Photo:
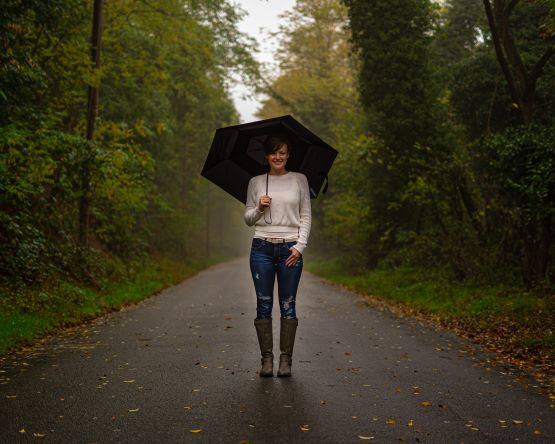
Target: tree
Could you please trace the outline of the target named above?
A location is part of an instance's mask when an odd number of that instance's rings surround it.
[[[537,60],[531,61],[525,60],[515,38],[511,17],[520,0],[492,0],[483,0],[484,7],[486,13],[497,58],[507,83],[514,105],[518,112],[521,123],[528,124],[532,122],[536,104],[536,92],[538,80],[542,75],[544,68],[555,52],[555,34],[546,29],[540,36],[545,42],[543,51]],[[532,9],[539,8],[544,12],[544,22],[537,25],[541,28],[546,26],[552,18],[553,10],[549,9],[548,5],[540,1],[535,1],[526,8]]]

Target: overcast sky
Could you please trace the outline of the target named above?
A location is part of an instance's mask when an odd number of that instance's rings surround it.
[[[276,42],[267,35],[266,30],[275,29],[280,21],[278,15],[285,11],[292,9],[296,0],[235,0],[233,1],[248,13],[239,24],[239,29],[243,32],[257,39],[259,51],[257,58],[260,62],[272,62],[273,58],[273,52],[276,47]],[[257,119],[253,115],[259,105],[257,98],[244,99],[243,95],[250,92],[241,85],[237,85],[232,90],[232,96],[236,107],[239,112],[242,123]]]

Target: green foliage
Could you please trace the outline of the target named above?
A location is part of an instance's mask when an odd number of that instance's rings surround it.
[[[90,194],[95,221],[94,232],[99,240],[109,247],[118,242],[125,242],[129,252],[136,248],[134,222],[145,208],[147,189],[146,182],[152,166],[152,160],[149,155],[128,144],[114,142],[99,145],[59,131],[41,130],[34,132],[11,126],[0,129],[1,176],[0,187],[2,194],[0,206],[3,215],[0,234],[6,253],[2,255],[2,273],[13,278],[19,277],[27,280],[40,279],[54,267],[63,272],[72,258],[68,256],[74,247],[73,233],[76,229],[76,218],[66,219],[66,215],[75,213],[81,192],[80,183],[82,167],[87,164],[91,174],[92,188]]]
[[[499,204],[502,208],[510,209],[512,217],[517,221],[526,223],[536,218],[555,215],[555,127],[547,127],[534,124],[507,129],[501,133],[494,134],[484,139],[479,147],[480,153],[488,159],[488,172],[484,171],[485,177],[496,196],[500,199]]]
[[[43,310],[57,320],[51,325],[71,319],[52,315],[78,311],[74,319],[81,319],[81,312],[96,313],[102,304],[97,291],[107,281],[126,280],[134,261],[158,255],[189,263],[215,255],[215,245],[228,255],[235,249],[234,225],[229,223],[224,240],[215,233],[223,227],[205,219],[217,211],[237,212],[238,206],[231,208],[223,193],[215,193],[199,174],[215,128],[237,122],[237,115],[227,90],[232,75],[252,84],[257,80],[258,68],[252,57],[253,43],[236,29],[242,12],[229,1],[164,0],[155,2],[132,0],[105,2],[100,69],[90,67],[90,40],[93,1],[67,0],[42,1],[28,0],[7,0],[0,11],[0,283],[4,308],[22,314],[18,321],[32,329]],[[99,109],[93,141],[86,141],[87,87],[99,87]],[[83,196],[89,201],[88,246],[78,245],[79,205]],[[82,178],[87,170],[91,187],[85,189]],[[137,292],[142,294],[155,288],[150,284]],[[109,304],[126,298],[123,292]],[[58,287],[56,282],[66,282],[67,288]]]
[[[426,141],[433,133],[431,122],[433,87],[430,81],[431,73],[428,64],[432,25],[432,6],[430,0],[377,0],[372,2],[352,0],[344,1],[349,7],[349,23],[354,44],[360,50],[361,66],[359,81],[362,102],[369,117],[369,129],[378,135],[399,155],[409,152],[416,141]]]

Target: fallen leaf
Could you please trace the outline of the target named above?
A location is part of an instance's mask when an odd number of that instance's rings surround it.
[[[300,426],[300,430],[304,432],[310,431],[310,426],[308,424],[304,424]]]
[[[523,424],[524,422],[523,420],[519,420],[513,419],[513,424]]]
[[[135,412],[139,411],[139,408],[135,408],[137,409],[129,409],[128,412]]]
[[[428,401],[424,401],[419,404],[422,406],[426,406],[424,407],[431,406],[432,406],[432,403]]]
[[[47,435],[43,433],[33,433],[33,436],[39,438],[43,438]]]
[[[368,436],[362,435],[358,435],[358,438],[362,440],[373,440],[374,438],[374,436]]]
[[[26,433],[26,430],[23,428],[19,430],[19,433]]]
[[[396,420],[392,419],[388,419],[387,421],[386,419],[386,424],[393,425],[396,423]]]
[[[17,398],[17,395],[6,395],[6,398],[10,399],[14,399]]]
[[[203,431],[202,429],[190,429],[190,432],[193,433],[199,433]]]
[[[135,382],[134,378],[133,380],[125,380],[122,382],[127,383],[134,383]]]
[[[410,419],[407,424],[408,427],[412,427],[413,425],[413,421],[414,420]]]
[[[542,433],[541,431],[536,429],[537,430],[534,430],[533,434],[537,436],[541,435]]]
[[[327,403],[323,400],[321,400],[320,403],[321,404],[323,405]]]

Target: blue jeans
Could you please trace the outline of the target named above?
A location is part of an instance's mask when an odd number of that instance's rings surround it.
[[[257,298],[257,319],[271,319],[273,303],[273,292],[276,273],[277,275],[280,312],[283,319],[296,319],[296,312],[295,307],[297,290],[301,275],[303,265],[302,254],[294,266],[288,267],[284,263],[291,253],[289,248],[297,243],[294,241],[275,244],[255,237],[252,241],[250,257],[250,267]]]

